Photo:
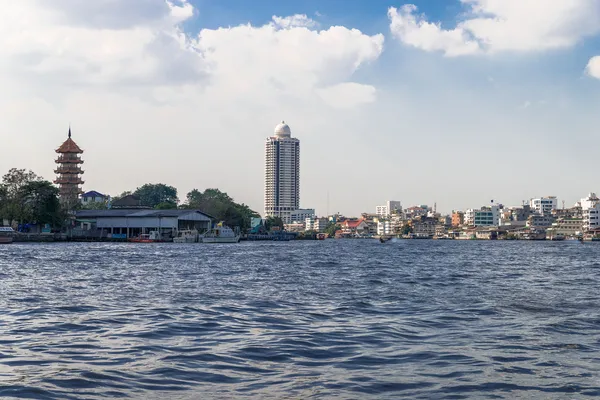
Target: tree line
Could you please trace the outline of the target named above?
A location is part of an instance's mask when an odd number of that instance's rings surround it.
[[[211,216],[218,221],[223,221],[225,225],[234,227],[237,226],[244,230],[249,229],[251,218],[257,218],[261,216],[244,203],[238,203],[226,193],[214,188],[210,188],[203,191],[196,189],[191,190],[186,196],[184,202],[180,204],[180,200],[178,196],[178,191],[175,187],[160,183],[156,184],[145,184],[133,191],[127,191],[114,198],[113,201],[117,200],[129,195],[133,195],[139,198],[142,206],[150,207],[156,209],[198,209]]]
[[[0,184],[0,225],[2,225],[2,220],[6,220],[10,223],[15,222],[19,224],[37,224],[42,225],[49,224],[53,227],[60,228],[65,224],[67,214],[61,207],[59,200],[59,189],[50,182],[45,180],[30,170],[13,168],[4,175]]]
[[[28,224],[49,224],[54,228],[61,228],[68,224],[68,212],[61,207],[58,188],[51,183],[29,170],[13,168],[4,175],[0,184],[0,226],[6,219],[9,223]],[[176,187],[160,183],[143,185],[132,191],[127,191],[115,197],[113,201],[128,195],[134,195],[138,197],[142,205],[156,209],[198,209],[213,217],[217,221],[223,221],[226,225],[234,227],[238,226],[244,230],[249,229],[251,218],[261,216],[245,204],[236,202],[226,193],[214,188],[210,188],[203,191],[196,189],[189,192],[186,196],[185,200],[181,205]],[[106,209],[110,206],[106,203],[90,203],[83,206],[79,204],[75,205],[75,209],[84,208]]]

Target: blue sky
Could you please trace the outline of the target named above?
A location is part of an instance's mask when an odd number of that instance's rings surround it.
[[[492,198],[510,205],[535,196],[554,195],[570,204],[591,191],[598,191],[595,162],[600,142],[597,113],[600,97],[600,55],[600,3],[595,0],[414,1],[417,10],[403,2],[345,0],[313,1],[178,0],[169,8],[163,0],[98,0],[92,3],[75,0],[22,0],[12,3],[0,17],[0,108],[3,112],[0,136],[7,138],[18,131],[24,140],[14,142],[0,161],[0,171],[22,166],[52,180],[53,170],[52,150],[60,143],[69,121],[74,125],[74,136],[86,151],[86,189],[116,194],[152,181],[178,186],[182,199],[191,188],[216,187],[262,211],[264,139],[283,118],[302,142],[301,205],[325,213],[328,191],[331,210],[355,215],[387,200],[401,200],[405,206],[436,203],[441,211],[478,207]]]

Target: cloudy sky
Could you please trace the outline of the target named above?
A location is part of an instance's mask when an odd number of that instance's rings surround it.
[[[264,140],[283,118],[301,141],[301,206],[316,208],[319,214],[338,211],[348,214],[370,211],[386,200],[401,200],[405,206],[436,203],[442,212],[479,206],[493,199],[512,206],[534,196],[555,195],[570,204],[590,191],[600,191],[598,172],[600,101],[600,3],[596,0],[415,0],[413,4],[380,0],[256,0],[0,0],[0,133],[1,143],[0,172],[12,167],[29,168],[50,180],[53,176],[53,151],[65,138],[70,122],[75,140],[85,151],[85,189],[117,194],[149,182],[176,185],[182,198],[191,188],[217,187],[261,212],[263,208]]]

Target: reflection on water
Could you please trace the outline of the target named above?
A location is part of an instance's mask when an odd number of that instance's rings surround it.
[[[17,244],[0,247],[0,398],[48,399],[151,398],[394,398],[568,398],[600,395],[599,372],[600,306],[598,244],[574,245],[563,243],[416,241],[333,241],[273,243],[243,243],[239,245],[109,244]]]

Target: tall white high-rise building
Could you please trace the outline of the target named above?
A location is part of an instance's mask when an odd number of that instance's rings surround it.
[[[265,216],[276,216],[281,217],[284,223],[291,223],[292,213],[299,209],[300,169],[300,152],[299,139],[291,137],[291,131],[288,125],[283,122],[275,126],[274,136],[267,138],[265,146]]]

